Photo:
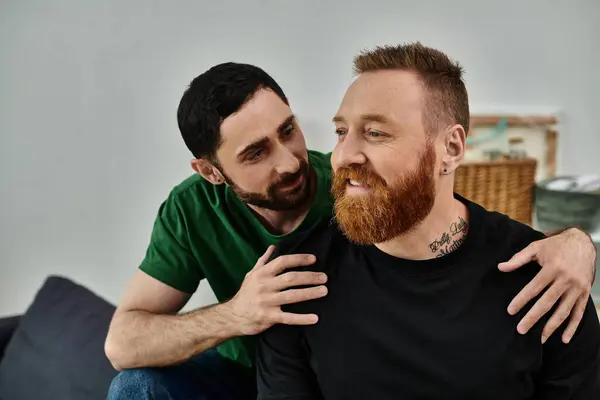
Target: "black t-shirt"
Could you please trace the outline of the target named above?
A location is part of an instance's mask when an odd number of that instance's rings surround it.
[[[286,312],[317,313],[320,322],[310,326],[275,325],[260,336],[257,354],[258,400],[275,399],[299,400],[318,399],[334,400],[441,399],[600,399],[600,326],[594,305],[590,299],[581,323],[570,344],[564,345],[560,338],[566,322],[542,345],[541,332],[550,312],[525,335],[518,334],[516,326],[534,302],[515,316],[508,315],[507,307],[511,300],[541,269],[534,262],[510,273],[500,272],[497,266],[533,241],[543,238],[542,234],[501,214],[487,211],[475,204],[459,197],[469,208],[469,229],[464,242],[456,251],[439,258],[421,261],[399,259],[370,246],[353,245],[345,238],[333,220],[325,221],[310,232],[280,243],[275,254],[308,253],[316,255],[318,261],[308,269],[328,273],[328,295],[324,298],[283,307]]]

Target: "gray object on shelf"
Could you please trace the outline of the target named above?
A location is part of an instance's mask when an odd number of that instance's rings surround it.
[[[555,183],[564,182],[575,181],[578,177],[557,177],[538,183],[535,188],[535,213],[540,230],[546,232],[558,230],[572,226],[576,226],[585,231],[590,232],[594,231],[600,220],[600,191],[587,192],[583,191],[576,191],[569,187],[559,191],[555,188],[550,189]]]
[[[596,279],[591,289],[591,294],[597,307],[600,307],[600,251],[600,240],[595,243],[597,253],[596,264]]]

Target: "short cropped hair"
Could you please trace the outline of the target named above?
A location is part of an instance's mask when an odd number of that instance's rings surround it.
[[[470,116],[467,91],[463,78],[464,70],[460,64],[451,60],[447,55],[440,51],[417,42],[393,46],[379,46],[371,50],[365,50],[354,58],[354,74],[360,74],[380,70],[386,70],[395,69],[411,71],[417,74],[423,84],[425,91],[425,101],[423,115],[423,122],[426,132],[435,133],[446,126],[456,124],[462,125],[464,130],[468,133]]]

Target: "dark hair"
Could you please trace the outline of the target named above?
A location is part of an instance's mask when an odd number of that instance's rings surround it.
[[[354,72],[360,74],[365,72],[389,69],[396,69],[414,71],[420,76],[426,91],[426,104],[423,115],[425,128],[431,132],[435,132],[446,124],[452,124],[457,123],[463,126],[466,134],[469,130],[470,116],[467,91],[463,78],[464,70],[460,64],[452,60],[444,53],[436,49],[424,46],[420,42],[411,43],[393,46],[380,46],[375,49],[361,52],[354,60]]]
[[[280,87],[271,76],[259,67],[247,64],[229,62],[216,65],[194,79],[184,93],[181,99],[177,112],[178,126],[186,146],[196,158],[209,158],[214,160],[215,154],[221,143],[220,126],[223,120],[240,109],[260,89],[269,89],[274,92],[288,105],[288,100]]]

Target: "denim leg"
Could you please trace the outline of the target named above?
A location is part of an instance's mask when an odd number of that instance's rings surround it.
[[[215,350],[209,350],[179,365],[161,368],[145,368],[126,370],[119,373],[110,385],[107,400],[123,400],[127,399],[144,400],[194,400],[243,400],[256,398],[256,386],[253,372],[223,357]]]

